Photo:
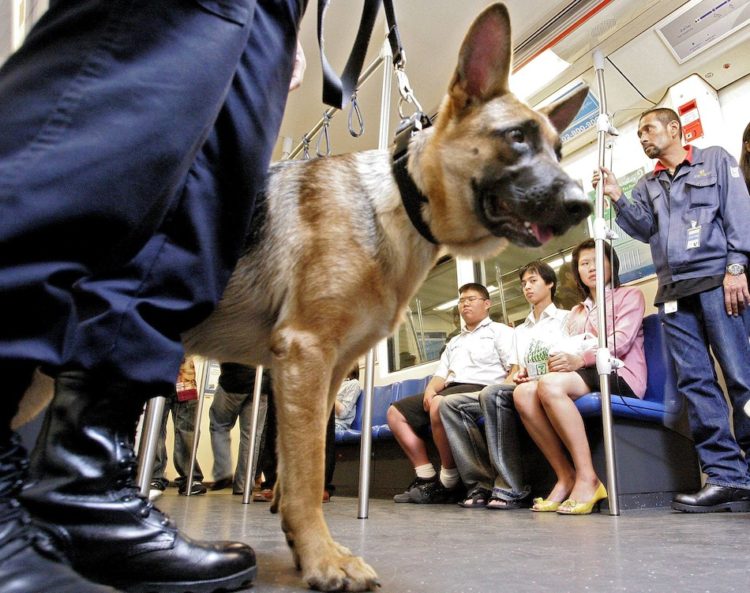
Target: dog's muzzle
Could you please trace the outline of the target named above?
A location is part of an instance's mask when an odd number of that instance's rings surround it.
[[[537,247],[547,242],[554,236],[562,235],[569,229],[579,223],[591,213],[591,205],[584,195],[580,186],[568,177],[559,175],[550,182],[545,183],[539,182],[528,185],[521,183],[519,179],[509,176],[491,183],[474,182],[475,207],[477,215],[493,235],[506,238],[517,245]]]

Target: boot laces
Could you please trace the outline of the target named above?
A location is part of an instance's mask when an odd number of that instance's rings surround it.
[[[133,446],[127,438],[119,442],[123,454],[118,462],[117,486],[124,491],[120,499],[124,502],[129,502],[135,499],[140,499],[141,506],[138,512],[141,517],[146,518],[153,512],[161,516],[161,525],[171,527],[175,525],[168,515],[154,506],[153,502],[149,500],[147,496],[142,495],[136,483],[137,465],[138,465]]]
[[[20,502],[16,498],[20,492],[27,474],[29,463],[25,449],[21,446],[19,437],[14,436],[9,447],[0,453],[0,474],[2,481],[0,485],[0,525],[6,526],[7,530],[0,542],[0,546],[14,543],[20,543],[21,547],[32,546],[42,555],[58,562],[67,562],[66,557],[55,547],[50,538],[30,517]]]

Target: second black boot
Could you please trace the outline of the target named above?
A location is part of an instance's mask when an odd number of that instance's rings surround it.
[[[18,437],[0,435],[0,593],[118,593],[115,589],[87,581],[71,569],[63,555],[57,551],[49,538],[32,523],[26,511],[17,500],[29,461]]]
[[[29,482],[23,493],[24,505],[64,551],[77,571],[92,580],[114,586],[130,593],[212,593],[216,591],[232,591],[249,586],[257,573],[253,549],[242,543],[195,541],[180,533],[170,519],[140,495],[135,483],[136,460],[133,449],[134,426],[141,412],[143,399],[131,385],[96,380],[82,371],[69,371],[60,374],[55,381],[55,395],[47,414],[31,463]]]

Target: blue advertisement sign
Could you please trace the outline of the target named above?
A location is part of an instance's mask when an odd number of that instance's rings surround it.
[[[564,143],[596,126],[600,106],[596,97],[589,91],[578,113],[565,131],[561,135],[561,140]]]

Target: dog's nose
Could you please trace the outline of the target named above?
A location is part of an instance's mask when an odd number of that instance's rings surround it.
[[[576,224],[591,214],[592,208],[590,201],[580,192],[574,192],[576,195],[567,194],[563,200],[563,206],[566,213],[573,224]]]
[[[568,218],[571,225],[577,224],[591,214],[592,210],[592,203],[584,193],[580,184],[575,182],[571,179],[567,179],[562,194],[562,207],[565,214]]]

